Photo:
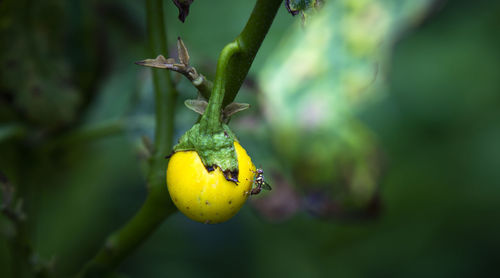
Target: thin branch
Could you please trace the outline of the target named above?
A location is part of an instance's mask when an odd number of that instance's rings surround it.
[[[171,201],[165,183],[166,179],[165,174],[166,162],[164,158],[171,150],[173,141],[175,106],[177,94],[169,72],[153,70],[153,76],[155,95],[156,122],[154,152],[151,158],[151,165],[148,180],[149,192],[144,204],[126,225],[111,235],[96,256],[87,263],[78,276],[83,277],[102,277],[113,270],[132,252],[144,241],[145,241],[164,220],[175,211],[175,207]],[[146,5],[150,46],[150,53],[167,53],[166,33],[163,15],[163,0],[147,0]]]

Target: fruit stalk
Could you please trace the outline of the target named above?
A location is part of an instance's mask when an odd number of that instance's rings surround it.
[[[231,103],[235,98],[265,37],[283,0],[258,0],[247,23],[242,31],[234,41],[226,45],[219,56],[213,90],[206,112],[200,123],[209,131],[213,133],[220,130],[220,115],[222,108]]]

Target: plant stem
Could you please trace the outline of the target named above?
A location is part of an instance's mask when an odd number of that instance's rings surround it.
[[[175,207],[171,201],[165,183],[166,179],[165,174],[166,162],[164,158],[171,150],[173,141],[175,107],[177,92],[168,71],[153,69],[153,80],[154,84],[156,109],[155,150],[151,158],[151,165],[148,177],[148,184],[149,192],[144,204],[140,209],[125,226],[111,235],[96,256],[87,263],[78,276],[83,277],[101,277],[110,272],[115,268],[132,252],[170,215],[175,211]],[[163,12],[163,0],[146,0],[146,7],[151,54],[160,53],[168,54]]]
[[[204,75],[200,74],[199,73],[199,77],[196,79],[190,80],[192,83],[197,89],[205,99],[209,99],[212,92],[213,86],[212,82],[205,77]]]
[[[229,61],[223,62],[228,66],[221,71],[217,68],[216,77],[221,74],[225,75],[224,82],[225,95],[223,102],[223,106],[225,106],[234,100],[243,82],[247,75],[251,65],[268,31],[283,0],[257,0],[251,15],[243,30],[235,40],[240,50],[229,57],[220,56],[219,59],[226,59]]]
[[[226,45],[219,56],[213,90],[206,110],[200,122],[201,128],[212,133],[219,131],[221,126],[220,115],[222,108],[232,102],[235,98],[265,37],[283,0],[257,0],[251,15],[243,30],[237,38],[232,42]]]
[[[228,76],[225,74],[219,74],[225,71],[232,56],[239,51],[239,47],[237,41],[233,41],[225,46],[220,55],[217,66],[215,83],[209,101],[207,108],[201,119],[200,123],[202,128],[210,132],[215,132],[219,130],[221,126],[220,118],[223,101],[225,93],[225,80]]]

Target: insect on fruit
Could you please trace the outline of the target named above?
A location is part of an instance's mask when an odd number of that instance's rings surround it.
[[[259,168],[253,172],[256,174],[254,178],[254,184],[256,184],[256,187],[252,188],[251,192],[250,190],[250,195],[256,195],[260,193],[262,189],[267,190],[272,190],[271,186],[264,180],[264,174],[263,169]]]

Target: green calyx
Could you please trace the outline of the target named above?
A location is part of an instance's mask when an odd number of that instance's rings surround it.
[[[174,148],[174,152],[183,151],[191,151],[193,150],[197,152],[208,171],[213,171],[217,166],[221,169],[225,176],[226,180],[237,182],[238,174],[238,162],[234,144],[237,140],[234,134],[226,124],[221,124],[220,129],[212,133],[202,129],[201,123],[197,123],[179,139],[179,143]]]

